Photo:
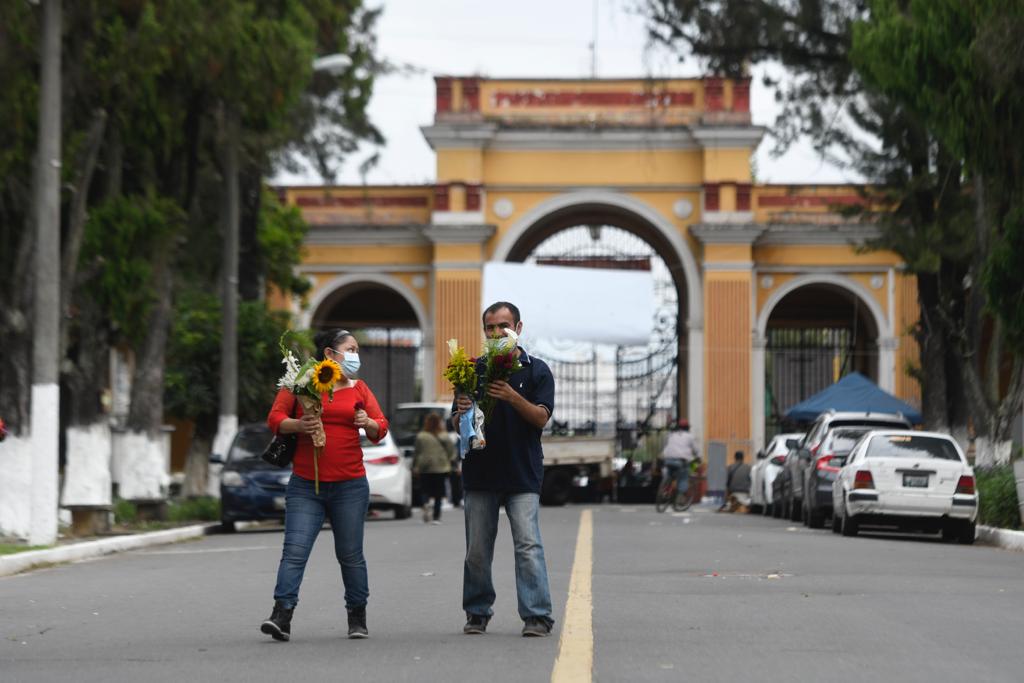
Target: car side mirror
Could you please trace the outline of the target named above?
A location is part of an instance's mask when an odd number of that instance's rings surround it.
[[[224,457],[220,454],[215,453],[211,453],[209,457],[209,464],[224,464],[225,462]]]
[[[758,460],[762,460],[766,458],[767,454],[763,451],[758,451],[756,458]]]

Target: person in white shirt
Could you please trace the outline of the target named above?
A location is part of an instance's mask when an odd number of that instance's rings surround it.
[[[671,431],[661,455],[664,462],[665,477],[674,477],[677,485],[677,491],[685,491],[688,484],[688,480],[691,463],[700,459],[698,455],[695,441],[689,430],[690,426],[688,420],[684,418],[678,421],[676,428]]]

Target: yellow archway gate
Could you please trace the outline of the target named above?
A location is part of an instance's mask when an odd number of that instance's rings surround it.
[[[908,328],[917,320],[915,291],[897,256],[884,252],[862,252],[856,247],[875,234],[870,228],[845,222],[833,208],[861,201],[856,188],[843,186],[784,186],[755,184],[749,162],[765,131],[750,122],[749,81],[719,79],[495,79],[436,76],[436,118],[421,129],[437,156],[436,184],[425,186],[282,188],[286,201],[300,207],[312,227],[302,271],[314,281],[314,299],[334,282],[385,278],[424,315],[423,398],[449,398],[449,388],[441,376],[446,359],[445,339],[455,337],[473,344],[480,336],[482,266],[488,260],[514,260],[528,242],[582,216],[606,216],[650,242],[667,262],[675,263],[680,302],[678,329],[682,363],[679,401],[702,440],[721,442],[730,450],[758,447],[764,431],[763,329],[758,323],[794,283],[828,275],[841,279],[884,323],[878,342],[880,384],[906,400],[917,401],[918,389],[904,371],[917,352]]]

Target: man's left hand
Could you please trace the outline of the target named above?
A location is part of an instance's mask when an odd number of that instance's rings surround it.
[[[519,398],[519,394],[505,381],[496,380],[488,384],[487,391],[487,395],[493,398],[505,401],[511,403]]]

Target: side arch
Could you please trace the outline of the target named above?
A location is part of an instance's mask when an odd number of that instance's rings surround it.
[[[822,284],[840,288],[852,294],[867,310],[876,326],[879,357],[878,368],[878,386],[891,394],[895,389],[895,355],[898,343],[887,316],[879,303],[867,288],[851,278],[841,275],[825,273],[813,273],[798,276],[784,284],[771,294],[757,316],[752,341],[752,390],[751,399],[752,433],[756,447],[763,447],[765,440],[765,350],[767,342],[767,326],[772,313],[778,304],[789,294],[805,286]]]
[[[434,395],[434,331],[425,307],[414,291],[398,278],[384,274],[368,273],[350,273],[333,278],[318,289],[310,301],[309,306],[298,314],[298,325],[303,328],[309,327],[318,308],[337,291],[354,284],[371,283],[383,286],[399,294],[409,305],[415,314],[422,334],[423,362],[423,397],[429,397]]]

